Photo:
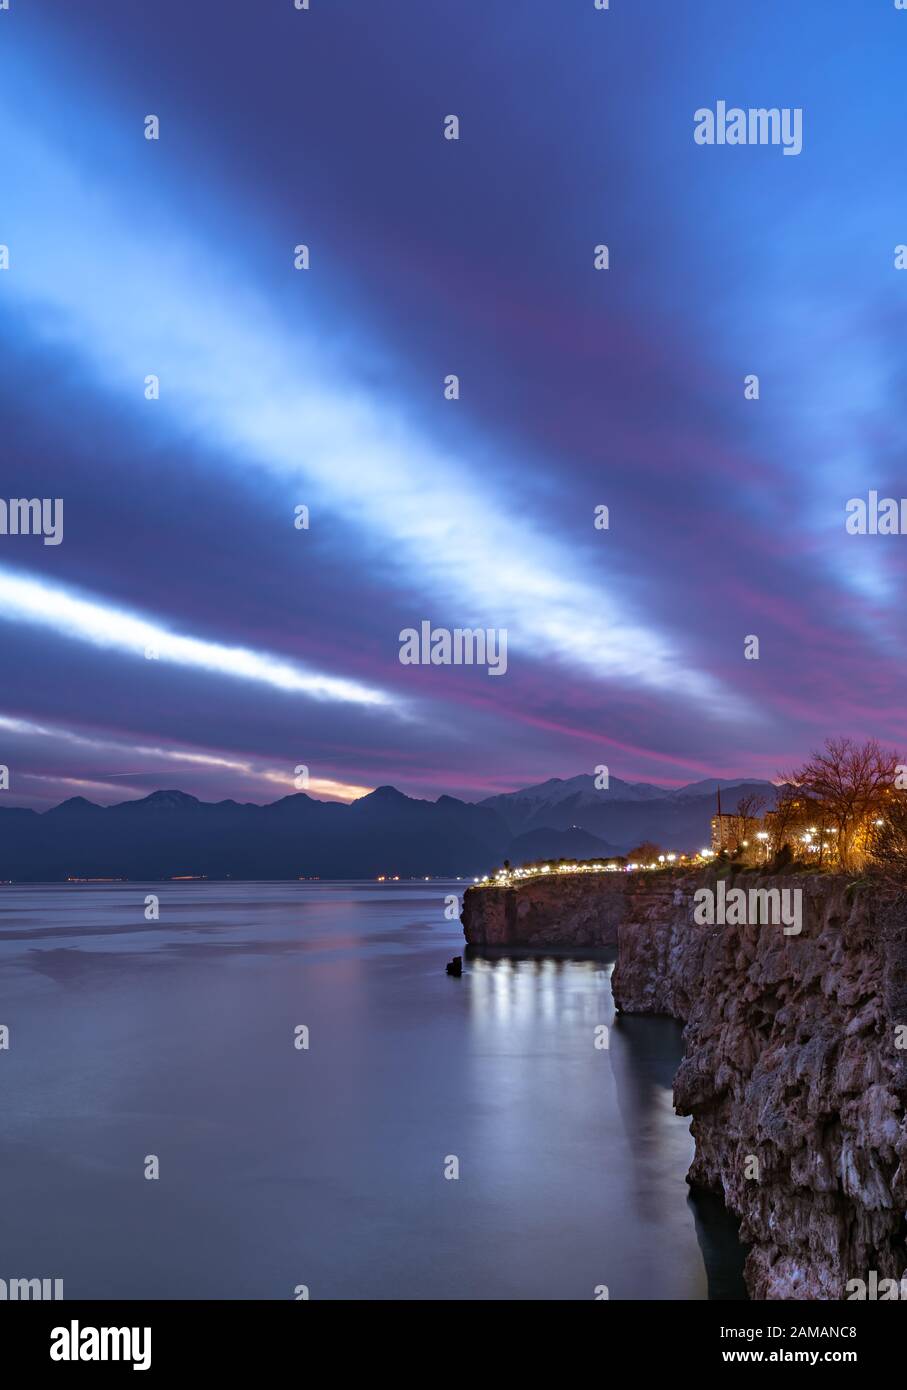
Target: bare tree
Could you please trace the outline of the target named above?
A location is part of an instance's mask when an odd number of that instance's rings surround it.
[[[775,807],[770,817],[771,848],[776,852],[786,845],[791,846],[797,837],[803,817],[803,799],[790,784],[786,784],[777,798]]]
[[[870,828],[868,849],[870,858],[882,869],[899,878],[907,875],[907,798],[903,793],[895,792],[886,800],[883,815],[875,818]]]
[[[883,751],[874,739],[859,745],[849,738],[826,739],[824,751],[814,752],[803,766],[788,775],[787,779],[797,791],[819,803],[821,824],[830,828],[833,835],[838,863],[843,870],[850,870],[860,863],[869,848],[869,831],[874,819],[878,819],[890,800],[899,759],[895,752]]]
[[[818,857],[816,861],[820,866],[836,858],[832,829],[828,827],[824,818],[824,807],[815,799],[789,784],[784,786],[768,819],[771,848],[776,853],[787,847],[795,859],[804,859],[814,852]],[[807,847],[811,844],[815,847],[811,852]]]
[[[658,855],[662,853],[661,847],[651,841],[645,841],[630,851],[627,857],[630,862],[634,862],[649,863],[657,861]]]
[[[737,853],[742,848],[752,848],[749,843],[759,823],[760,815],[766,804],[765,796],[754,792],[741,797],[738,800],[732,823],[732,840]]]

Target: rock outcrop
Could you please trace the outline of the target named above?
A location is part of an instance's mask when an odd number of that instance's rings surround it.
[[[465,938],[470,945],[513,947],[592,947],[617,945],[619,924],[625,916],[627,887],[634,876],[618,873],[555,875],[524,880],[515,888],[486,887],[470,888],[465,895],[462,916]]]
[[[685,1021],[685,1056],[674,1082],[677,1112],[691,1116],[696,1150],[688,1181],[720,1194],[741,1221],[740,1236],[750,1247],[744,1275],[753,1298],[841,1299],[850,1279],[901,1278],[907,1266],[904,1217],[907,1195],[907,896],[831,875],[737,876],[739,887],[800,889],[804,917],[800,934],[785,935],[780,925],[698,926],[693,919],[693,894],[699,886],[715,886],[715,877],[669,872],[539,881],[516,890],[480,890],[463,908],[469,941],[491,934],[502,944],[608,944],[618,913],[618,960],[613,979],[615,1002],[625,1012],[666,1013]],[[501,895],[497,904],[483,902],[489,891]]]

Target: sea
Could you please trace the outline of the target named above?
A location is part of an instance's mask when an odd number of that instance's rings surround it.
[[[0,1065],[0,1278],[62,1278],[65,1299],[694,1300],[744,1298],[737,1228],[717,1197],[693,1197],[684,1179],[693,1153],[688,1120],[674,1114],[670,1082],[682,1054],[681,1029],[669,1018],[615,1016],[610,981],[615,954],[465,952],[460,922],[448,915],[465,882],[130,883],[0,886],[0,1022],[9,1032]],[[462,977],[448,976],[444,964],[456,953],[465,956]]]

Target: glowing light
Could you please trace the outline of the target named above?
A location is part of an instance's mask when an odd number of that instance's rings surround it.
[[[348,802],[360,799],[373,791],[374,787],[363,785],[346,783],[327,778],[310,777],[305,788],[306,792],[318,798],[324,798]],[[296,781],[292,774],[271,769],[260,774],[266,781],[296,790]]]
[[[231,772],[245,780],[259,781],[295,789],[294,777],[285,771],[258,767],[253,761],[187,749],[140,743],[128,743],[111,738],[77,732],[63,725],[43,723],[0,715],[0,729],[32,738],[46,739],[103,754],[111,759],[147,760],[148,766],[144,771],[149,776],[161,770],[157,765],[165,764],[168,776],[176,776],[181,769]],[[30,780],[72,784],[90,789],[115,790],[124,795],[144,796],[146,791],[135,791],[120,779],[127,774],[115,771],[100,776],[97,780],[29,773]],[[347,802],[359,799],[374,788],[341,782],[328,778],[310,778],[307,790],[317,797]]]
[[[0,569],[0,612],[4,618],[51,629],[62,635],[144,659],[147,653],[156,653],[156,660],[268,685],[277,689],[316,699],[376,706],[391,706],[390,696],[355,682],[310,672],[298,664],[272,655],[175,634],[154,622],[95,600],[78,597],[66,589]]]
[[[4,129],[2,179],[8,205],[4,237],[27,248],[3,292],[32,314],[36,338],[52,323],[54,346],[69,351],[95,385],[120,401],[143,380],[150,362],[166,384],[172,420],[190,437],[204,439],[219,470],[226,458],[254,474],[305,486],[307,499],[364,530],[371,542],[380,535],[405,581],[407,569],[449,608],[453,598],[475,623],[506,625],[513,647],[553,656],[601,677],[625,680],[687,698],[725,719],[759,719],[759,712],[707,672],[685,662],[674,638],[632,612],[599,582],[591,583],[571,551],[491,485],[486,468],[435,444],[413,420],[405,406],[374,388],[362,366],[377,350],[351,323],[342,325],[350,349],[337,347],[337,325],[314,310],[294,310],[294,328],[249,278],[247,252],[235,255],[186,222],[180,169],[173,169],[171,184],[134,179],[132,150],[115,138],[118,120],[98,102],[88,110],[79,91],[80,123],[95,132],[93,178],[67,149],[73,102],[42,60],[19,51],[0,81],[0,119]],[[273,658],[170,637],[170,651],[181,640],[183,661],[323,698],[382,704],[382,698],[351,683],[305,674]],[[258,230],[212,188],[202,189],[196,163],[181,175],[215,223],[232,228],[230,243],[245,248]],[[22,89],[56,92],[47,130],[39,129]]]

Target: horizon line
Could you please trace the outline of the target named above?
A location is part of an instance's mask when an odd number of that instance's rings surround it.
[[[82,803],[100,809],[115,809],[122,806],[139,804],[156,796],[177,796],[204,806],[232,805],[264,808],[301,797],[316,804],[353,806],[381,791],[392,791],[407,800],[433,805],[444,799],[456,801],[464,805],[479,805],[499,797],[513,796],[552,783],[566,783],[584,776],[594,781],[594,773],[579,773],[566,777],[551,777],[537,783],[514,787],[510,791],[485,794],[473,800],[443,792],[433,799],[408,794],[392,783],[380,783],[357,797],[350,798],[315,796],[303,788],[290,792],[271,801],[239,800],[231,796],[206,801],[192,793],[173,786],[159,786],[140,795],[110,802],[96,801],[81,794],[76,794],[41,809],[21,804],[0,802],[0,809],[29,811],[37,815],[43,815],[72,803]],[[610,779],[628,787],[646,787],[669,794],[712,783],[730,787],[752,784],[778,787],[782,782],[762,777],[742,775],[738,777],[710,777],[675,785],[639,780],[630,781],[617,777]],[[139,773],[108,774],[128,777],[144,775]]]

